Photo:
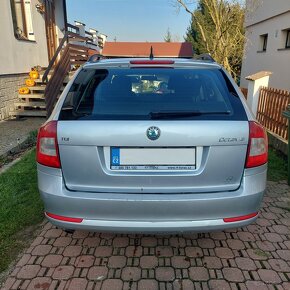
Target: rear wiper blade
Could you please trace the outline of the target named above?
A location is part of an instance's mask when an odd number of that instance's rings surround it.
[[[170,118],[170,117],[177,118],[196,116],[205,115],[217,115],[215,114],[222,115],[228,115],[232,112],[228,111],[161,111],[157,112],[150,112],[149,115],[151,119],[155,119]]]

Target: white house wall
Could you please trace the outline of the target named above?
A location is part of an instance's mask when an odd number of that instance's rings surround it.
[[[35,5],[40,3],[38,0],[31,0],[31,5],[33,28],[35,36],[35,42],[29,41],[19,40],[15,38],[11,11],[10,0],[0,0],[0,12],[1,10],[0,25],[1,28],[0,33],[0,75],[7,74],[15,74],[27,72],[29,71],[31,67],[38,65],[46,67],[48,64],[48,58],[47,45],[44,15],[38,12]],[[56,23],[60,25],[60,28],[57,27],[57,35],[60,39],[63,35],[64,22],[63,13],[62,0],[56,0]]]
[[[248,9],[245,25],[248,26],[264,20],[274,16],[282,13],[288,10],[290,10],[290,1],[288,0],[247,0],[247,5]]]
[[[285,49],[286,37],[284,30],[286,29],[290,29],[290,0],[281,0],[277,1],[269,0],[264,0],[262,5],[252,14],[251,25],[246,27],[247,42],[242,66],[241,79],[241,87],[247,87],[249,82],[245,80],[245,77],[261,71],[270,71],[274,73],[270,76],[269,86],[281,89],[290,90],[290,49]],[[268,34],[268,40],[266,52],[261,52],[261,41],[260,36],[264,34]],[[278,16],[274,16],[278,13],[282,13]],[[268,19],[267,20],[260,22],[264,19]],[[250,24],[249,20],[246,24]]]

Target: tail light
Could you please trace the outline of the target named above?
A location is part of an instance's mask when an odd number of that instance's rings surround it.
[[[41,164],[49,167],[60,168],[60,161],[57,140],[57,121],[51,121],[46,124],[40,128],[37,139],[37,162]]]
[[[175,61],[169,60],[134,60],[129,62],[131,63],[129,64],[138,65],[170,65],[175,63]]]
[[[260,166],[268,162],[268,144],[267,135],[265,129],[259,124],[253,121],[250,121],[249,124],[249,143],[248,147],[246,164],[246,168],[250,168]]]

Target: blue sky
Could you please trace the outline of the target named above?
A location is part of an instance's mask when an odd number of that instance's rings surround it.
[[[183,41],[183,37],[190,22],[190,15],[181,8],[178,14],[176,9],[173,5],[174,0],[67,0],[67,5],[68,21],[73,24],[74,20],[80,21],[86,24],[86,28],[94,28],[107,35],[109,41],[113,41],[115,37],[119,41],[163,41],[164,36],[169,28],[174,38],[178,41]],[[195,8],[191,4],[190,8]]]

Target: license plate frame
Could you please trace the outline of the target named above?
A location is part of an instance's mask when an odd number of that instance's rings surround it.
[[[125,171],[181,171],[196,170],[196,147],[110,147],[110,170]],[[171,160],[167,162],[165,160],[167,154]],[[156,156],[156,164],[154,164],[154,156]],[[147,161],[140,162],[143,157]],[[131,152],[131,156],[125,155]],[[138,155],[139,153],[142,154],[142,158]],[[174,157],[174,153],[178,155]]]

